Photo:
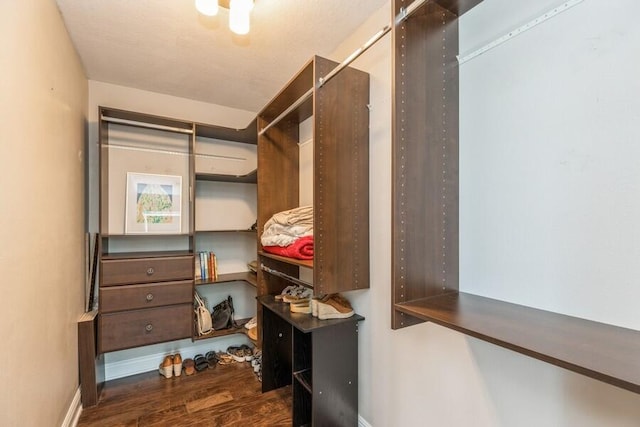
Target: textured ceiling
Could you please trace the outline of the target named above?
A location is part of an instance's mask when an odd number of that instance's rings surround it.
[[[193,0],[56,0],[69,32],[83,63],[89,79],[188,98],[256,112],[260,110],[313,55],[328,55],[371,14],[385,4],[387,0],[257,0],[251,18],[251,30],[249,36],[235,36],[228,28],[228,10],[221,8],[218,16],[210,18],[200,15],[195,9]]]

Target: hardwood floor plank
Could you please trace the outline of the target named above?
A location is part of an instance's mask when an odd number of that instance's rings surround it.
[[[291,426],[291,386],[261,394],[261,384],[257,379],[249,363],[236,363],[230,365],[218,366],[187,377],[184,373],[179,377],[166,379],[155,371],[107,382],[104,387],[97,406],[83,410],[77,427],[154,427],[169,426],[174,427],[225,426]]]

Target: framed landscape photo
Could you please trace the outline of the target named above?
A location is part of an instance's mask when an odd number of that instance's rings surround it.
[[[128,172],[127,177],[125,219],[125,234],[178,234],[181,230],[181,206],[182,176],[148,174]]]

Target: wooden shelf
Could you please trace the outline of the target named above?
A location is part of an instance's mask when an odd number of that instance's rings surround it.
[[[313,260],[303,260],[286,257],[281,256],[273,254],[263,251],[258,251],[259,255],[289,264],[295,265],[308,268],[313,268]]]
[[[195,176],[196,180],[205,181],[223,182],[242,183],[257,183],[257,169],[243,175],[234,175],[220,174],[200,173],[196,173]]]
[[[195,279],[195,286],[208,285],[212,285],[231,282],[238,281],[243,281],[256,288],[257,284],[256,274],[247,270],[246,272],[231,273],[218,275],[217,280],[207,279]]]
[[[289,304],[275,300],[274,295],[264,295],[257,298],[258,302],[263,305],[293,326],[303,332],[311,332],[317,329],[340,323],[349,322],[357,322],[366,319],[362,316],[355,314],[349,318],[339,319],[330,319],[324,320],[314,317],[310,314],[298,313],[291,313]]]
[[[197,341],[207,339],[236,334],[246,334],[247,329],[243,327],[251,318],[244,319],[236,319],[237,327],[233,328],[219,330],[215,330],[208,334],[199,336],[196,332],[193,337],[192,336],[193,341]]]
[[[102,260],[130,259],[145,258],[172,257],[170,256],[194,256],[193,252],[186,250],[182,251],[164,251],[142,252],[126,252],[104,253],[101,256]]]
[[[460,292],[394,304],[396,310],[420,319],[433,322],[469,335],[622,388],[640,394],[640,332],[633,330],[587,320]]]

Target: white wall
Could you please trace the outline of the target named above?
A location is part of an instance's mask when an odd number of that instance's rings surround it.
[[[634,221],[640,208],[640,170],[635,165],[640,110],[637,51],[640,46],[639,30],[633,19],[640,11],[640,5],[631,0],[612,2],[588,0],[502,46],[461,66],[461,122],[460,270],[462,290],[639,329],[636,305],[640,289],[633,281],[640,266],[636,261],[640,242]],[[429,323],[394,331],[390,330],[391,148],[391,35],[387,36],[353,64],[371,74],[371,134],[370,175],[371,289],[347,294],[358,312],[367,318],[360,326],[360,415],[373,426],[636,426],[640,417],[640,396],[612,386]],[[539,15],[562,1],[486,0],[461,20],[460,51],[466,53]],[[392,19],[389,3],[357,30],[331,57],[342,60]]]
[[[77,319],[84,310],[84,148],[87,83],[82,66],[70,41],[55,2],[48,0],[0,1],[0,126],[2,130],[0,164],[1,199],[0,206],[0,271],[2,275],[2,295],[0,299],[0,318],[2,346],[0,359],[0,426],[44,426],[61,425],[78,389],[77,340]]]

